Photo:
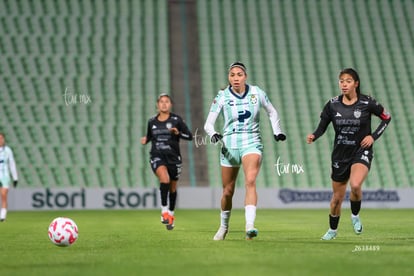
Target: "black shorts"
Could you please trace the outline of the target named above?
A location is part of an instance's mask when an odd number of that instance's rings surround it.
[[[373,156],[373,152],[372,148],[370,149],[361,149],[356,152],[353,157],[349,158],[345,160],[332,160],[331,169],[331,180],[338,182],[344,182],[348,180],[350,176],[351,168],[352,165],[358,163],[364,164],[366,166],[370,169]]]
[[[150,160],[151,167],[154,173],[155,173],[157,169],[161,166],[166,166],[171,180],[178,180],[181,174],[182,167],[181,156],[171,155],[155,154],[157,155],[151,155]]]

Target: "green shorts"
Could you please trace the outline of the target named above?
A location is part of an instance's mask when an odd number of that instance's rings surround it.
[[[10,178],[0,178],[0,188],[9,188],[10,186]]]
[[[220,154],[220,162],[221,166],[228,167],[240,167],[242,163],[242,159],[245,155],[252,154],[259,154],[261,157],[263,153],[263,145],[261,144],[253,144],[246,147],[245,147],[237,149],[232,149],[222,150]]]

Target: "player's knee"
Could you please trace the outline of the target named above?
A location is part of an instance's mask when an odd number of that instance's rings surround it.
[[[352,193],[359,193],[361,190],[362,183],[358,182],[355,182],[351,181],[350,184],[350,188]]]
[[[232,198],[234,194],[234,189],[229,187],[228,188],[224,188],[223,191],[223,196],[227,198]]]
[[[164,176],[159,176],[159,182],[162,183],[170,183],[170,179],[169,176],[168,176],[162,175]]]
[[[331,206],[334,207],[341,205],[343,201],[344,196],[343,195],[338,193],[334,193],[331,199]]]
[[[246,189],[256,189],[256,184],[255,180],[253,180],[247,181],[246,179],[245,185]]]
[[[246,174],[245,177],[245,185],[248,187],[252,187],[256,185],[256,180],[257,174]]]
[[[332,199],[330,205],[331,209],[334,209],[335,210],[342,205],[342,201],[340,200],[336,200]]]

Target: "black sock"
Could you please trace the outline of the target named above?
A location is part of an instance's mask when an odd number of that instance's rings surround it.
[[[170,191],[169,196],[169,209],[170,211],[174,211],[176,203],[177,193],[177,191],[176,191],[172,193]]]
[[[168,205],[167,198],[168,200],[168,195],[170,187],[170,184],[168,183],[160,183],[160,188],[161,200],[161,204],[162,206],[166,206]]]
[[[336,230],[338,226],[339,222],[340,216],[335,216],[329,215],[329,223],[330,227],[332,230]]]
[[[352,201],[350,200],[351,211],[354,216],[355,214],[355,216],[359,214],[361,207],[361,200],[359,201]]]

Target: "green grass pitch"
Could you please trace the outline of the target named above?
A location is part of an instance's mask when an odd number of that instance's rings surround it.
[[[176,210],[176,229],[168,232],[160,222],[160,212],[155,210],[145,211],[140,210],[98,211],[62,211],[24,212],[10,211],[5,222],[0,223],[0,275],[206,275],[379,275],[410,275],[414,270],[414,210],[386,209],[362,209],[361,216],[364,227],[364,233],[358,236],[353,233],[350,221],[350,209],[343,209],[337,239],[332,241],[321,241],[320,238],[328,228],[328,210],[264,210],[258,209],[256,223],[259,233],[258,237],[248,242],[244,237],[244,210],[233,210],[229,233],[225,241],[213,241],[212,238],[219,225],[219,210]],[[47,228],[52,219],[59,216],[71,217],[79,226],[79,238],[75,244],[66,248],[57,247],[50,242],[47,235]]]

